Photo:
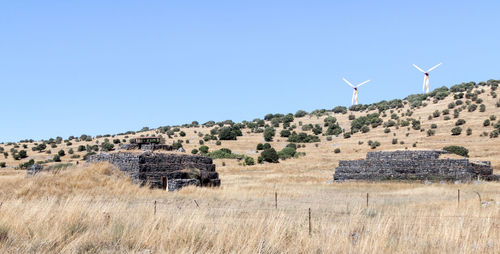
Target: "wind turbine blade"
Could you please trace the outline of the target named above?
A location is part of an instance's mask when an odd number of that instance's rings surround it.
[[[369,82],[371,81],[369,80],[366,81],[361,83],[356,86],[356,87],[360,87],[360,86]]]
[[[412,65],[420,71],[424,73],[426,72],[424,71],[420,68],[414,64]]]
[[[429,72],[441,65],[443,63],[440,63],[436,65],[428,70],[427,72]]]
[[[351,83],[344,78],[342,79],[350,86],[354,88],[355,86],[351,84]]]

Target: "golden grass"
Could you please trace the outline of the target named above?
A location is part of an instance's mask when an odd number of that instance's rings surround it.
[[[222,188],[201,188],[189,187],[173,193],[138,187],[119,171],[106,164],[97,164],[70,168],[56,174],[46,173],[30,178],[14,170],[0,178],[0,253],[86,253],[118,252],[143,253],[262,253],[470,253],[500,253],[500,183],[463,184],[459,185],[407,183],[396,182],[374,183],[361,182],[327,183],[331,176],[331,170],[292,168],[289,161],[276,165],[261,165],[252,168],[230,165],[221,171]],[[486,206],[480,207],[475,191],[481,193],[483,201],[491,202]],[[312,211],[312,232],[309,236],[308,208]],[[274,208],[274,192],[278,192],[278,209]],[[457,189],[461,189],[461,204],[457,206]],[[369,207],[366,207],[366,193],[370,193]]]

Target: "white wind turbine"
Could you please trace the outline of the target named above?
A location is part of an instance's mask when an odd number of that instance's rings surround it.
[[[354,89],[352,97],[352,103],[353,105],[357,105],[358,99],[357,97],[358,93],[358,87],[359,87],[364,84],[368,83],[370,80],[365,81],[355,86],[348,81],[344,78],[342,79],[350,86],[354,88]]]
[[[443,63],[440,63],[431,68],[426,71],[423,70],[416,65],[414,63],[413,66],[425,74],[423,84],[423,92],[428,93],[429,91],[429,72],[433,70],[442,64]]]

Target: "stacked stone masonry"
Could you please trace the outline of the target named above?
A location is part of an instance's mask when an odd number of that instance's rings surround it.
[[[500,175],[493,175],[493,170],[489,161],[484,161],[472,162],[467,159],[439,159],[439,156],[448,152],[441,150],[402,150],[398,151],[384,151],[368,152],[365,160],[340,160],[338,166],[335,170],[334,177],[334,181],[355,180],[419,180],[442,181],[469,181],[477,179],[478,177],[484,180],[500,180]]]
[[[144,185],[148,183],[155,188],[168,188],[169,192],[175,190],[187,185],[204,186],[220,186],[220,180],[214,164],[211,158],[201,156],[170,154],[148,152],[140,153],[134,153],[120,152],[118,153],[102,153],[95,155],[89,157],[88,162],[108,162],[112,164],[130,175],[133,181],[139,184]],[[166,181],[166,187],[164,182]]]

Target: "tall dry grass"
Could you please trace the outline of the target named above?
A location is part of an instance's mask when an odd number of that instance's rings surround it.
[[[251,168],[233,166],[234,170],[221,170],[222,188],[186,188],[174,193],[137,187],[125,175],[105,163],[68,169],[57,173],[44,173],[30,179],[15,170],[0,177],[0,253],[100,253],[104,252],[157,253],[413,253],[500,253],[500,183],[459,184],[381,183],[352,183],[330,184],[325,182],[331,175],[331,170],[293,168],[290,161],[278,165],[267,165]],[[312,211],[312,232],[309,236],[308,208]],[[278,192],[278,209],[274,208],[274,192]],[[461,189],[461,203],[457,205],[457,188]],[[480,206],[475,190],[481,194],[484,204]],[[370,193],[369,207],[366,207],[366,193]]]

